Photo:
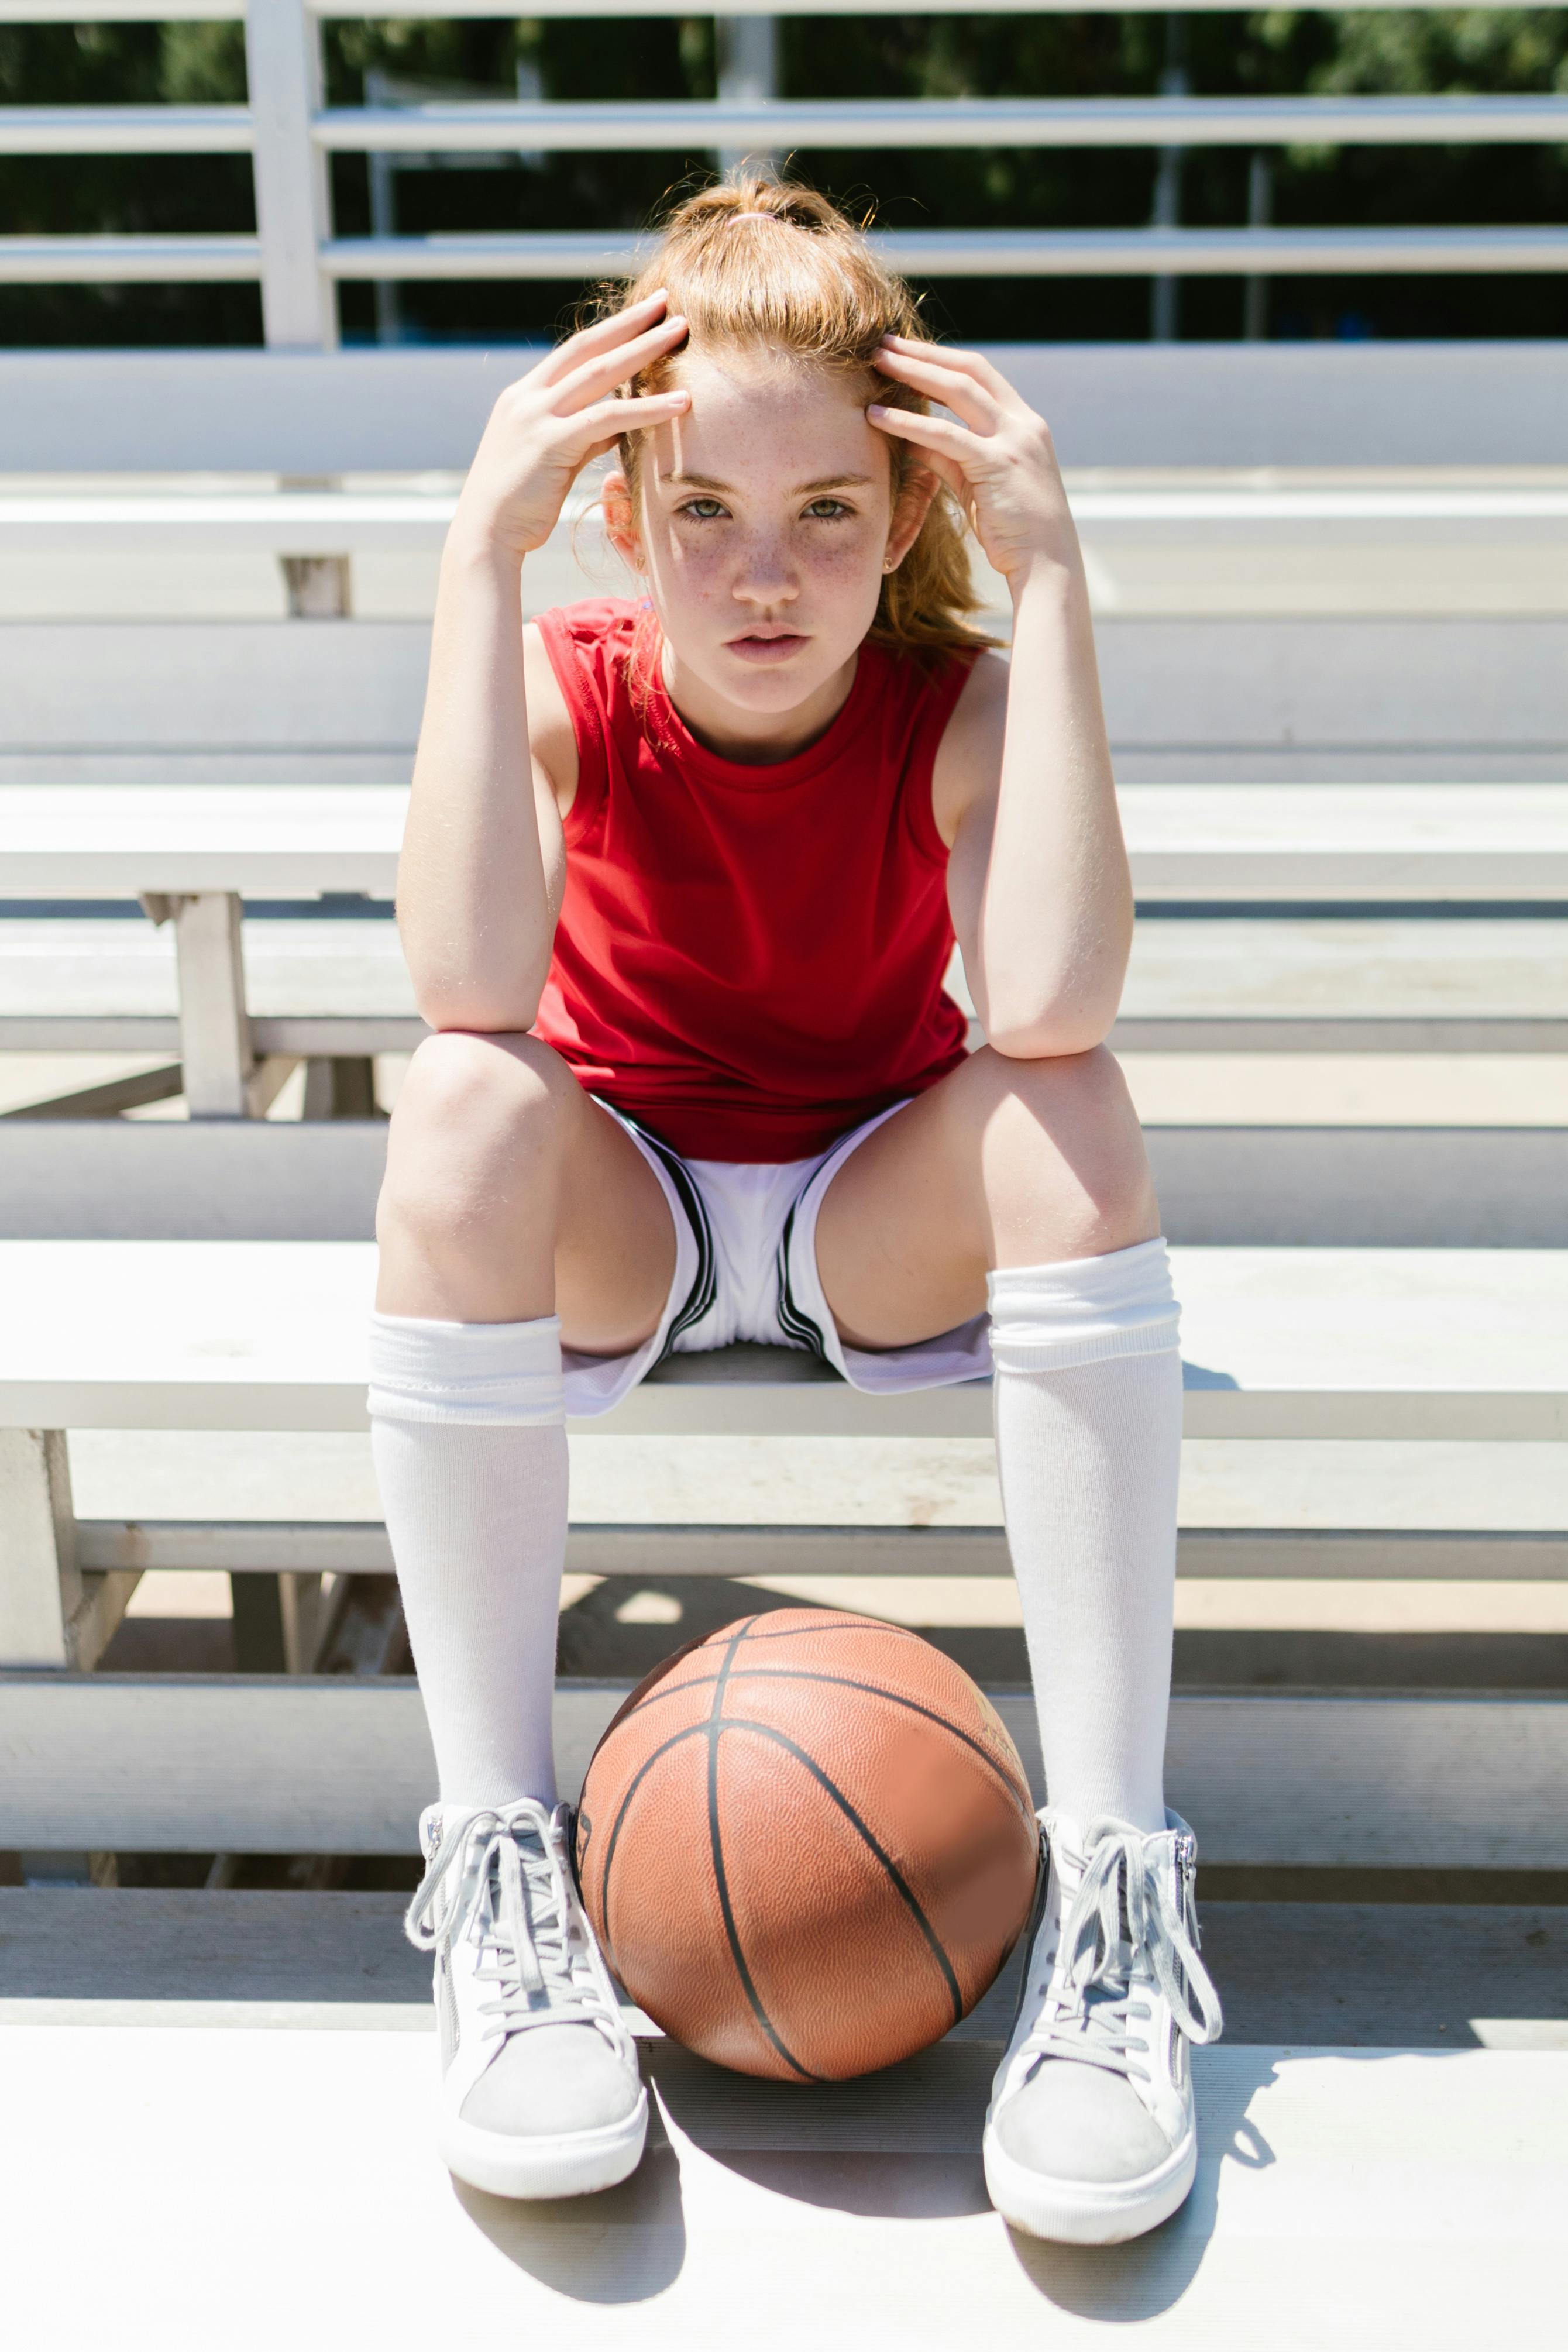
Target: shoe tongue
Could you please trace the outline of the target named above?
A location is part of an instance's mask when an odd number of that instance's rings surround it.
[[[1081,1830],[1073,1822],[1059,1822],[1053,1825],[1049,1842],[1049,1857],[1060,1894],[1064,1913],[1070,1906],[1080,1885],[1087,1861]]]

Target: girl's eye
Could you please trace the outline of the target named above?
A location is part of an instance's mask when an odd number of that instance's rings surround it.
[[[710,497],[693,499],[684,503],[679,511],[698,520],[709,520],[723,515],[726,510],[721,501]]]
[[[836,520],[848,516],[851,510],[845,501],[832,497],[825,497],[812,502],[805,511],[807,519]]]

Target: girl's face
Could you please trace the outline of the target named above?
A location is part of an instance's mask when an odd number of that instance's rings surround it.
[[[677,378],[692,394],[688,413],[644,438],[636,512],[623,474],[609,476],[604,505],[613,543],[645,577],[666,638],[666,682],[678,707],[717,747],[786,753],[827,723],[849,689],[858,650],[875,617],[884,570],[901,560],[917,534],[935,484],[915,471],[894,511],[889,441],[866,422],[860,389],[833,371],[744,352],[683,353]]]

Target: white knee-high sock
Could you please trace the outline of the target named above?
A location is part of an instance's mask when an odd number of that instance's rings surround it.
[[[1170,1683],[1182,1402],[1178,1315],[1163,1238],[1096,1258],[994,1272],[990,1278],[996,1439],[1005,1517],[1023,1609],[1050,1803],[1079,1825],[1110,1813],[1150,1832],[1164,1829],[1163,1769]]]
[[[567,1520],[567,1460],[558,1318],[504,1324],[467,1324],[374,1315],[370,1340],[373,1455],[438,1770],[441,1801],[455,1808],[490,1805],[522,1796],[555,1802],[552,1725],[557,1620]]]

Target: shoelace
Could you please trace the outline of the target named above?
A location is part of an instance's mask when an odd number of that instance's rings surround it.
[[[431,1951],[438,1939],[437,1896],[451,1874],[473,1875],[463,1915],[451,1922],[452,1937],[465,1937],[478,1947],[475,1978],[497,1985],[498,1997],[482,2004],[482,2013],[496,2020],[488,2033],[501,2038],[533,2026],[577,2023],[594,2024],[620,2051],[626,2037],[620,2016],[585,1951],[574,1950],[572,1895],[543,1807],[529,1800],[500,1811],[480,1810],[444,1828],[441,1843],[405,1916],[405,1933],[416,1948]]]
[[[1166,1872],[1149,1857],[1147,1837],[1119,1822],[1092,1822],[1085,1835],[1088,1861],[1060,1933],[1047,2010],[1023,2046],[1028,2057],[1070,2056],[1125,2074],[1150,2074],[1132,2053],[1149,2049],[1132,2027],[1152,2018],[1151,2005],[1135,1998],[1139,1963],[1145,1964],[1187,2040],[1203,2045],[1217,2038],[1224,2025],[1218,1996],[1189,1932],[1183,1905],[1171,1899]]]

